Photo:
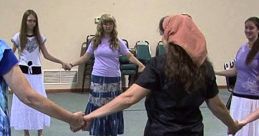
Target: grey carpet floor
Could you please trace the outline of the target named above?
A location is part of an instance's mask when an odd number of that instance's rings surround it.
[[[140,102],[125,110],[124,111],[124,117],[125,127],[123,136],[142,136],[147,118],[145,109],[144,104],[144,100],[140,101]],[[76,93],[67,92],[63,93],[49,93],[48,98],[67,109],[74,112],[79,111],[84,111],[88,98],[88,93]],[[221,136],[226,135],[227,129],[219,120],[214,117],[205,104],[203,104],[200,109],[201,109],[203,116],[203,120],[205,128],[204,135],[207,136]],[[69,126],[65,123],[54,118],[52,118],[50,127],[44,128],[44,136],[89,136],[88,132],[81,131],[74,133],[69,130]],[[225,90],[220,90],[220,98],[226,103],[230,93]],[[17,131],[12,128],[12,136],[23,136],[23,131]],[[9,110],[11,104],[12,94],[9,94]],[[37,136],[36,131],[31,131],[31,136]]]

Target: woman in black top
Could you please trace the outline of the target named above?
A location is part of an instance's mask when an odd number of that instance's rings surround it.
[[[152,59],[138,79],[129,89],[109,103],[84,117],[88,125],[90,124],[92,119],[125,109],[134,104],[146,96],[145,106],[147,111],[148,119],[145,130],[144,135],[149,136],[203,136],[203,129],[202,116],[199,107],[205,100],[211,112],[218,118],[229,128],[229,133],[234,134],[239,129],[229,114],[228,111],[217,95],[218,91],[216,80],[213,68],[211,64],[207,59],[206,41],[203,35],[194,23],[189,15],[183,14],[182,15],[168,16],[161,19],[159,28],[163,37],[163,42],[166,49],[166,54],[163,56],[159,56]]]

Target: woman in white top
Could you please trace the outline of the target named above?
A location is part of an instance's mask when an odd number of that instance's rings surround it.
[[[18,51],[19,61],[19,65],[22,71],[25,75],[31,86],[42,96],[47,97],[46,94],[43,79],[41,66],[40,53],[41,52],[45,58],[53,62],[61,64],[63,68],[66,68],[68,65],[62,61],[56,58],[49,54],[45,45],[46,38],[40,34],[37,14],[32,10],[27,10],[24,14],[22,20],[20,32],[16,33],[11,40],[14,44],[13,49],[14,53],[17,49]],[[20,101],[16,95],[13,95],[13,99],[11,111],[11,127],[13,127],[17,130],[24,130],[24,135],[29,136],[29,130],[38,130],[38,136],[43,136],[42,131],[44,127],[50,125],[50,117],[29,107],[25,105]]]

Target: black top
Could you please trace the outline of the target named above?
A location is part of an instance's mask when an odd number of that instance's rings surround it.
[[[196,92],[192,94],[188,94],[184,91],[182,86],[175,84],[173,79],[170,81],[166,80],[164,70],[165,56],[157,56],[159,57],[152,58],[150,62],[146,67],[144,71],[137,80],[135,83],[143,87],[152,91],[146,98],[145,105],[147,112],[148,119],[145,130],[144,135],[147,136],[203,136],[203,129],[202,116],[199,108],[202,103],[207,99],[212,98],[218,94],[218,90],[215,76],[213,68],[208,62],[209,69],[206,75],[206,82],[207,88]]]

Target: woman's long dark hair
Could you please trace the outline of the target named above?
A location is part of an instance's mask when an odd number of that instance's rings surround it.
[[[211,65],[207,59],[205,61],[201,66],[199,66],[193,62],[189,55],[186,53],[184,49],[177,45],[170,43],[169,43],[166,55],[165,72],[165,74],[169,80],[174,80],[177,84],[181,85],[187,93],[192,93],[200,89],[204,89],[206,86],[206,79],[208,72],[208,64],[210,64]]]
[[[27,10],[24,12],[21,25],[20,34],[19,39],[20,37],[20,43],[21,49],[19,50],[23,51],[27,43],[27,20],[28,16],[33,15],[36,19],[36,24],[34,28],[33,32],[39,45],[42,43],[42,40],[39,28],[38,19],[37,15],[35,11],[28,9],[30,10]]]
[[[252,61],[257,53],[258,53],[259,49],[259,34],[258,37],[254,43],[246,58],[246,64],[249,65]],[[253,22],[256,26],[259,31],[259,18],[257,17],[251,17],[249,18],[244,22],[247,23],[249,21]]]
[[[212,67],[209,61],[206,59],[204,63],[200,66],[199,66],[193,62],[190,56],[186,53],[184,49],[177,45],[173,43],[168,43],[167,47],[165,69],[165,74],[169,80],[173,80],[178,84],[182,86],[186,92],[191,94],[191,93],[195,92],[200,89],[204,89],[206,86],[206,78],[209,71],[209,67]],[[163,22],[166,17],[162,17],[159,23],[159,26],[160,34],[163,34],[164,32],[163,26]]]

